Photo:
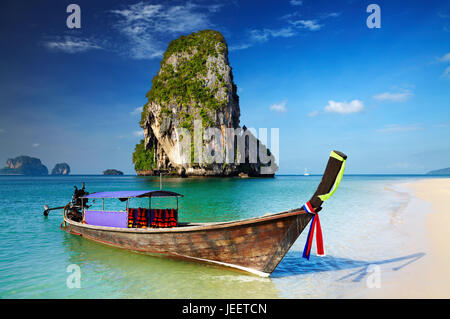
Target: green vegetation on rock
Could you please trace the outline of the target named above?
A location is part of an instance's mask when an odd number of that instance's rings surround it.
[[[154,145],[150,151],[145,148],[145,143],[144,139],[141,139],[139,144],[136,144],[132,159],[135,166],[135,170],[138,171],[153,170],[156,166],[156,164],[154,160],[154,154],[155,152]]]
[[[108,169],[104,171],[103,170],[103,175],[124,175],[122,171],[114,169]]]
[[[220,110],[227,105],[227,98],[219,99],[216,95],[220,88],[226,88],[226,84],[222,74],[217,70],[217,66],[213,63],[207,63],[208,57],[215,57],[226,52],[226,43],[224,38],[219,32],[211,30],[205,30],[184,36],[170,42],[161,62],[160,71],[152,80],[152,88],[146,95],[149,103],[156,103],[161,106],[160,117],[173,115],[171,107],[176,104],[181,111],[177,115],[181,127],[192,129],[195,114],[199,115],[205,127],[213,126],[214,122],[209,116],[209,112]],[[216,76],[216,81],[212,87],[207,85],[206,80],[209,68]],[[142,126],[148,115],[147,103],[141,115],[141,124]],[[174,55],[176,63],[168,61]]]

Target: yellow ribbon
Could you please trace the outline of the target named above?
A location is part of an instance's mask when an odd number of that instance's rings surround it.
[[[342,179],[344,172],[346,161],[345,159],[333,151],[332,151],[330,155],[330,157],[332,157],[342,162],[343,162],[340,170],[338,174],[332,189],[329,193],[322,195],[317,196],[324,202],[330,198],[334,193],[337,189]]]

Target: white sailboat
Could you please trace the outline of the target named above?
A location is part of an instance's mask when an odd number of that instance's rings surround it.
[[[310,175],[307,170],[307,168],[305,168],[304,175],[305,176],[309,176]]]

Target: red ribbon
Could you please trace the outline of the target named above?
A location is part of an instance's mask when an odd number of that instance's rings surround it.
[[[313,216],[314,215],[311,221],[311,224],[308,235],[305,245],[303,253],[303,257],[309,260],[313,239],[315,228],[317,228],[316,237],[317,255],[322,256],[324,255],[323,240],[322,232],[318,213],[312,212]],[[304,210],[307,211],[309,210]]]

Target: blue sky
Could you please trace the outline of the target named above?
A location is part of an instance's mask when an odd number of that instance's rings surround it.
[[[169,41],[181,35],[208,28],[222,32],[229,45],[229,58],[240,98],[241,125],[257,128],[280,128],[279,174],[302,174],[305,167],[312,173],[321,173],[330,149],[337,149],[349,154],[348,173],[422,173],[450,165],[450,1],[322,1],[318,0],[290,1],[72,1],[3,1],[0,15],[0,165],[8,158],[24,154],[39,157],[50,170],[57,162],[68,162],[74,174],[98,173],[107,168],[116,168],[130,174],[134,173],[131,157],[135,144],[140,140],[139,109],[146,101],[145,95],[151,86],[151,80],[158,70],[161,57]],[[71,2],[81,6],[81,29],[68,29],[66,8]],[[366,7],[373,2],[381,7],[381,29],[368,29]]]

